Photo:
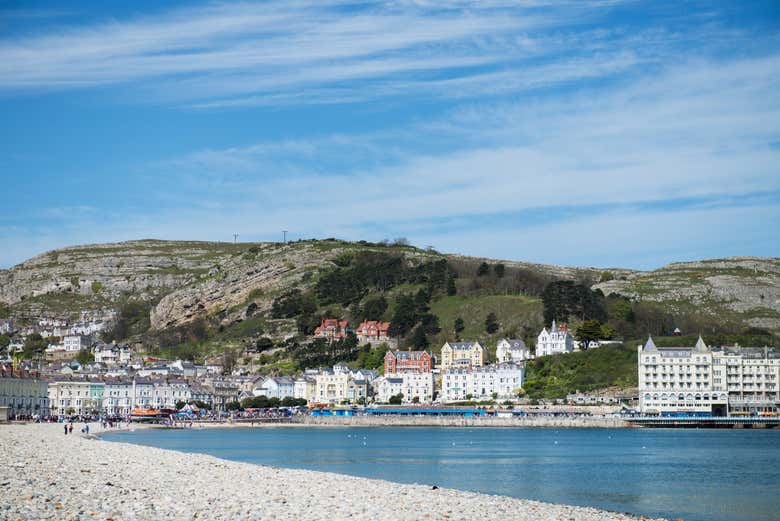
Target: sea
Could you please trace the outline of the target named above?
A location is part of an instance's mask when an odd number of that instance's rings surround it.
[[[589,429],[406,427],[366,427],[356,428],[278,427],[187,430],[142,429],[106,435],[106,439],[186,452],[207,454],[225,459],[272,466],[333,472],[402,483],[413,483],[551,502],[594,507],[607,510],[690,521],[761,521],[780,520],[780,430]]]

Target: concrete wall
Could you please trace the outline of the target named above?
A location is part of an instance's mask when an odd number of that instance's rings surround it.
[[[616,428],[629,427],[628,423],[618,418],[587,417],[579,418],[557,417],[527,417],[519,418],[475,417],[471,418],[455,417],[413,416],[383,416],[321,417],[306,416],[298,418],[294,418],[294,422],[309,425],[354,426],[439,426],[476,427],[544,427],[567,428]]]

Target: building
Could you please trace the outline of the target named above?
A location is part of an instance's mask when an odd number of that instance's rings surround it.
[[[47,417],[50,413],[50,405],[48,391],[48,383],[43,379],[26,375],[14,375],[10,372],[0,371],[0,407],[6,407],[9,418],[20,416],[36,416]]]
[[[0,334],[10,334],[15,332],[16,330],[13,319],[8,318],[0,319]],[[10,411],[9,409],[9,414],[13,414]]]
[[[86,415],[100,412],[103,406],[104,386],[103,382],[92,382],[88,380],[64,379],[49,380],[48,389],[49,402],[52,415]]]
[[[402,403],[406,404],[413,403],[429,403],[433,401],[435,390],[435,382],[433,373],[414,373],[392,374],[381,377],[374,381],[375,397],[376,401],[382,403],[388,403],[391,397],[400,394],[402,395]]]
[[[541,331],[537,339],[536,352],[536,357],[558,354],[570,353],[574,351],[574,339],[568,330],[566,323],[558,327],[554,319],[549,332],[546,327]]]
[[[433,368],[433,357],[428,351],[388,351],[385,356],[384,363],[384,374],[425,373],[430,373]]]
[[[227,404],[233,402],[237,401],[240,393],[239,386],[232,381],[219,379],[212,382],[211,385],[213,399],[212,404],[216,412],[227,411]]]
[[[348,372],[327,371],[316,375],[316,385],[315,402],[323,404],[337,404],[343,402],[349,401],[349,384],[350,376]]]
[[[498,363],[520,363],[533,358],[530,351],[522,339],[502,339],[497,342],[496,357]]]
[[[96,362],[105,364],[109,366],[123,365],[128,363],[130,361],[132,354],[130,347],[126,345],[109,344],[99,343],[93,349],[93,354]]]
[[[466,368],[480,367],[484,365],[484,348],[477,342],[446,342],[441,350],[441,370],[446,370],[457,367]]]
[[[481,367],[471,368],[453,368],[446,371],[442,374],[442,383],[440,397],[444,402],[472,399],[478,400],[485,399],[508,399],[516,397],[524,382],[524,366],[512,363],[501,363]]]
[[[103,395],[103,400],[102,409],[107,415],[116,416],[127,416],[131,413],[133,406],[133,383],[130,379],[108,378],[104,380],[105,387]]]
[[[365,404],[369,398],[372,388],[368,380],[364,378],[358,378],[350,377],[348,384],[348,392],[347,390],[348,400],[352,403],[356,403]]]
[[[316,401],[316,396],[317,386],[316,377],[312,376],[304,375],[303,376],[296,378],[294,382],[294,386],[293,397],[299,399],[304,399],[308,402]]]
[[[281,399],[289,397],[294,397],[294,392],[295,382],[291,377],[283,376],[278,377],[269,377],[264,379],[261,384],[253,389],[251,393],[255,396],[265,396],[268,398],[274,398]]]
[[[80,351],[89,347],[89,337],[82,335],[67,335],[62,338],[62,344],[64,351],[69,352],[76,352]]]
[[[654,414],[667,415],[679,413],[724,416],[728,413],[729,394],[726,385],[729,377],[726,364],[714,364],[713,353],[700,337],[694,347],[670,347],[658,348],[650,336],[644,346],[638,346],[638,384],[640,411],[644,414]],[[717,391],[715,387],[715,370],[718,371]]]
[[[367,344],[394,343],[389,334],[390,322],[373,321],[362,321],[355,331],[360,344]]]
[[[777,384],[780,379],[780,352],[773,348],[763,347],[751,347],[730,346],[719,348],[712,348],[713,364],[712,372],[713,378],[713,391],[723,393],[725,390],[728,394],[728,413],[733,414],[745,414],[778,413],[778,405],[780,405],[780,391]]]
[[[324,338],[332,341],[335,340],[346,338],[349,333],[352,332],[347,321],[340,321],[337,319],[322,318],[321,325],[315,329],[314,337],[319,338]]]

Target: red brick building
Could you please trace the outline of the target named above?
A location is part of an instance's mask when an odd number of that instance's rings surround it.
[[[425,351],[388,351],[385,356],[384,365],[384,375],[392,374],[415,373],[430,373],[433,368],[433,358],[429,352]]]
[[[345,338],[350,331],[348,321],[340,321],[337,319],[323,318],[320,326],[315,329],[314,336],[318,338],[325,338],[331,340],[336,340]]]
[[[360,343],[384,342],[390,340],[389,332],[390,322],[372,321],[363,321],[358,327],[356,331],[357,338]]]

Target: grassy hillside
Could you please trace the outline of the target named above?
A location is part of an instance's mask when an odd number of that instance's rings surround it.
[[[463,319],[465,328],[459,336],[465,340],[478,340],[493,346],[498,339],[504,337],[521,337],[531,335],[535,337],[542,326],[541,302],[539,298],[520,295],[461,296],[443,296],[431,304],[431,312],[439,317],[442,332],[436,339],[438,344],[434,346],[437,351],[443,342],[454,338],[453,325],[458,316]],[[490,312],[496,314],[500,326],[498,332],[492,335],[485,332],[485,319]]]
[[[561,398],[578,390],[583,392],[610,387],[635,387],[637,383],[637,347],[607,346],[594,350],[542,357],[527,363],[526,383],[524,387],[528,397],[537,399],[544,398],[548,399]]]

